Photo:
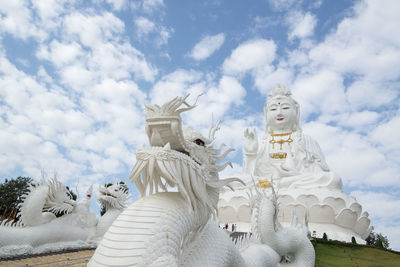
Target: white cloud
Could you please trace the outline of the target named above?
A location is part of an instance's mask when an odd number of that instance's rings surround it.
[[[398,159],[387,157],[386,152],[381,150],[373,145],[375,143],[368,136],[364,136],[355,132],[348,131],[336,126],[331,126],[318,122],[311,122],[303,125],[304,132],[317,140],[320,145],[328,163],[332,171],[338,173],[343,179],[345,186],[371,186],[380,187],[391,186],[398,187],[400,180],[400,176],[395,172],[398,167]]]
[[[347,113],[333,114],[335,115],[329,114],[323,114],[319,117],[319,121],[326,123],[334,122],[341,126],[354,129],[354,130],[366,132],[368,129],[375,128],[378,121],[382,116],[377,112],[365,110],[361,111],[356,111]]]
[[[287,24],[288,22],[289,28],[288,39],[291,40],[297,38],[301,39],[309,37],[313,35],[315,26],[316,26],[317,22],[315,15],[314,15],[309,12],[308,12],[304,14],[298,11],[296,11],[288,14],[286,18]]]
[[[359,112],[355,112],[350,115],[348,119],[349,120],[340,120],[344,122],[343,124],[347,126],[363,126],[376,123],[380,116],[379,113],[371,111],[363,111]]]
[[[306,118],[314,113],[318,114],[320,113],[329,114],[341,112],[345,112],[347,108],[346,98],[344,93],[343,78],[337,73],[323,69],[310,75],[304,75],[298,76],[293,85],[293,93],[295,97],[299,102],[301,106],[301,110],[303,118]]]
[[[83,66],[77,65],[73,65],[71,66],[67,66],[61,70],[60,71],[60,76],[63,84],[69,87],[74,88],[77,90],[85,90],[83,89],[92,84],[93,84],[94,80],[94,74],[92,73]]]
[[[138,39],[142,41],[146,41],[154,43],[157,47],[167,44],[169,39],[174,31],[174,30],[149,19],[145,17],[141,16],[134,20],[136,30],[136,34]]]
[[[174,31],[173,29],[169,29],[163,26],[162,26],[160,30],[159,31],[159,36],[156,40],[156,43],[159,47],[168,43],[169,38],[170,38]]]
[[[282,10],[287,10],[291,8],[291,7],[295,5],[296,1],[297,0],[268,0],[268,2],[273,10],[281,11]]]
[[[141,107],[144,94],[139,91],[136,84],[130,81],[122,82],[117,82],[113,80],[105,80],[100,84],[87,88],[79,98],[75,99],[62,90],[48,90],[29,76],[12,68],[7,60],[2,58],[4,69],[0,69],[3,75],[0,81],[2,87],[1,96],[8,108],[7,117],[2,123],[0,134],[2,142],[2,153],[0,157],[0,162],[10,167],[2,169],[2,173],[13,171],[16,167],[21,170],[21,175],[40,177],[41,168],[48,171],[56,170],[68,179],[83,175],[86,171],[92,175],[103,176],[113,173],[118,173],[127,166],[131,165],[134,158],[134,154],[131,148],[143,143],[146,139],[142,126],[143,122],[143,112]],[[79,102],[80,108],[75,101]]]
[[[65,12],[65,4],[72,1],[62,0],[32,0],[32,10],[34,10],[37,16],[36,22],[38,29],[46,29],[46,32],[49,33],[55,30],[59,26],[62,21],[58,19]]]
[[[45,140],[38,136],[27,131],[21,131],[10,126],[6,128],[4,128],[0,131],[1,139],[5,142],[1,144],[2,146],[2,154],[6,158],[3,163],[7,166],[10,165],[21,169],[21,175],[24,175],[40,177],[41,168],[42,169],[58,170],[67,176],[71,177],[84,170],[84,163],[74,163],[65,159],[58,149],[56,144],[53,142]],[[17,130],[16,132],[12,133],[13,130]],[[4,174],[6,170],[2,170]]]
[[[246,94],[245,90],[242,86],[234,77],[228,76],[222,76],[219,82],[219,88],[216,90],[211,90],[207,93],[211,100],[212,99],[217,99],[219,102],[224,103],[232,103],[236,105],[240,105],[243,104],[243,99]]]
[[[355,15],[344,19],[340,22],[336,30],[329,35],[325,40],[310,51],[310,57],[318,67],[327,66],[331,69],[344,73],[353,74],[359,76],[361,80],[365,78],[369,81],[379,82],[392,80],[398,78],[400,74],[400,69],[396,66],[400,59],[400,49],[398,49],[400,42],[400,38],[395,34],[400,26],[396,10],[400,8],[398,1],[386,1],[384,5],[379,4],[374,1],[365,1],[357,4],[354,9]]]
[[[135,20],[135,24],[137,29],[137,33],[139,37],[148,35],[150,33],[156,30],[154,29],[156,28],[154,22],[153,22],[148,19],[144,17],[140,17],[136,19]]]
[[[104,0],[111,5],[113,9],[119,11],[125,8],[126,6],[127,8],[128,1],[126,0]]]
[[[112,79],[103,79],[101,83],[94,86],[90,98],[98,98],[105,101],[122,106],[128,106],[135,103],[141,105],[143,100],[145,99],[145,95],[139,90],[137,85],[131,81],[122,81],[118,82]],[[137,103],[139,99],[140,103]],[[132,104],[132,100],[134,101]]]
[[[347,89],[346,95],[350,103],[355,109],[366,108],[376,108],[383,105],[388,104],[394,100],[399,94],[398,89],[398,84],[396,83],[376,81],[372,81],[367,78],[362,78],[354,81]]]
[[[291,69],[286,67],[279,67],[275,69],[273,66],[268,66],[259,69],[254,73],[255,86],[261,93],[265,95],[278,83],[280,83],[288,85],[292,83],[293,77],[293,73]]]
[[[134,19],[135,32],[137,40],[159,48],[167,44],[169,40],[174,32],[174,29],[164,22],[164,18],[166,14],[165,5],[163,0],[142,0],[138,1],[131,1],[129,4],[132,10],[135,14]],[[169,52],[163,51],[159,54],[164,55]]]
[[[158,104],[162,104],[166,101],[171,99],[177,96],[181,97],[185,95],[187,90],[191,85],[195,83],[199,83],[201,78],[203,77],[202,73],[194,71],[179,69],[171,73],[162,77],[154,86],[150,93],[151,103]],[[198,94],[202,93],[202,88],[198,93]]]
[[[146,81],[153,81],[157,73],[157,69],[155,68],[147,61],[142,53],[133,47],[127,42],[120,44],[107,42],[103,44],[99,44],[93,52],[92,57],[88,59],[88,66],[91,71],[96,71],[99,76],[103,78],[110,77],[116,79],[129,79],[132,74],[134,78],[139,80],[142,79]]]
[[[318,8],[322,5],[323,1],[324,0],[315,0],[317,1],[313,1],[310,5],[310,7],[316,9]]]
[[[56,35],[51,39],[39,43],[36,55],[38,60],[48,64],[38,67],[37,77],[18,70],[2,52],[0,58],[0,83],[2,88],[0,95],[3,104],[0,110],[6,114],[0,121],[1,126],[0,135],[6,143],[0,157],[0,163],[7,167],[0,172],[5,176],[18,170],[18,175],[26,175],[39,178],[42,169],[51,172],[55,170],[63,176],[62,181],[74,180],[78,176],[85,178],[85,182],[94,181],[114,173],[121,173],[134,162],[134,149],[147,140],[143,128],[143,101],[146,97],[133,80],[153,81],[158,71],[147,62],[143,54],[132,46],[122,35],[125,31],[123,22],[109,12],[77,12],[74,8],[71,13],[61,14],[59,9],[51,11],[44,1],[39,3],[43,19],[60,21],[55,24],[62,38]],[[33,21],[33,25],[43,23],[43,21]]]
[[[387,150],[391,151],[392,150],[399,150],[400,148],[400,141],[398,137],[400,136],[400,114],[398,113],[397,115],[393,117],[388,121],[378,125],[370,134],[370,137],[377,143],[381,145]]]
[[[303,50],[305,49],[299,49],[297,50],[293,50],[288,52],[288,57],[287,64],[292,67],[304,66],[309,63],[309,58],[307,53],[308,51]]]
[[[246,91],[240,83],[234,77],[228,76],[222,76],[218,82],[210,81],[206,84],[201,84],[201,87],[193,86],[188,88],[188,92],[191,92],[194,96],[199,94],[199,89],[202,88],[205,95],[201,96],[198,101],[198,106],[202,108],[202,112],[191,112],[184,115],[186,121],[190,121],[190,125],[200,129],[206,127],[208,128],[212,117],[216,118],[223,118],[230,108],[234,106],[240,106],[243,102],[244,98],[246,95]]]
[[[74,89],[79,91],[104,78],[123,79],[128,79],[132,77],[149,81],[154,80],[157,70],[147,62],[142,53],[136,49],[126,40],[121,41],[119,36],[124,32],[124,24],[112,14],[106,12],[102,15],[92,15],[77,13],[68,14],[65,18],[64,28],[60,29],[64,34],[65,43],[54,39],[50,44],[42,43],[37,52],[38,59],[45,59],[54,64],[64,84],[70,86]]]
[[[189,56],[195,60],[203,60],[207,58],[211,55],[221,47],[225,40],[225,34],[221,33],[218,33],[220,34],[209,36],[205,36],[201,41],[196,44],[190,53]]]
[[[270,64],[275,58],[276,47],[275,42],[271,40],[259,39],[254,40],[242,44],[232,51],[230,57],[225,60],[223,64],[223,69],[225,73],[230,74],[237,74]]]
[[[71,43],[61,43],[57,40],[53,40],[49,46],[41,46],[37,52],[37,57],[40,59],[45,59],[50,61],[54,63],[57,67],[61,67],[69,64],[75,62],[79,56],[83,56],[84,52],[82,48],[79,44],[75,42]]]
[[[142,7],[144,12],[149,14],[153,13],[157,10],[163,7],[164,7],[164,1],[162,0],[143,0]]]
[[[246,95],[246,91],[236,78],[229,76],[223,76],[218,80],[214,80],[214,77],[207,76],[200,72],[182,70],[180,69],[161,78],[155,85],[150,93],[151,103],[161,104],[177,96],[184,97],[187,93],[191,93],[187,103],[193,103],[199,94],[204,94],[199,97],[196,110],[201,108],[202,112],[188,112],[183,114],[184,120],[190,122],[189,124],[199,129],[208,129],[212,116],[216,119],[225,117],[224,116],[232,106],[241,106]]]
[[[64,19],[64,29],[65,33],[72,36],[76,36],[80,42],[84,45],[88,47],[94,47],[103,42],[106,41],[116,40],[120,34],[124,31],[124,23],[118,18],[111,13],[105,12],[99,15],[93,14],[85,14],[77,12],[72,13],[67,15]]]
[[[17,0],[13,1],[0,1],[0,32],[5,32],[9,33],[14,36],[25,40],[30,37],[38,38],[43,39],[47,34],[34,25],[33,20],[33,16],[27,2],[23,0]]]

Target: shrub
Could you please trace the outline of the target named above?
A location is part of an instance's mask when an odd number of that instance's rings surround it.
[[[323,238],[322,239],[326,241],[328,240],[327,234],[324,232],[323,234]]]

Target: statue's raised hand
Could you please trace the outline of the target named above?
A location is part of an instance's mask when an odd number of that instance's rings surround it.
[[[244,146],[243,144],[245,154],[256,154],[258,150],[258,140],[256,132],[256,130],[252,131],[247,128],[244,132]]]

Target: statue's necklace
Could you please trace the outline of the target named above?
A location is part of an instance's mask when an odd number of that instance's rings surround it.
[[[272,144],[272,149],[274,149],[274,146],[277,142],[280,146],[280,150],[282,150],[282,146],[284,143],[288,143],[289,147],[293,140],[291,136],[292,132],[288,132],[290,133],[273,134],[271,134],[272,139],[268,142],[271,144]],[[288,136],[288,138],[287,139],[283,139],[275,140],[275,137],[282,137],[284,136]]]

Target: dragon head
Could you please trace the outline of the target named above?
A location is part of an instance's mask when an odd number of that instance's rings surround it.
[[[219,180],[218,173],[232,163],[226,162],[218,166],[217,163],[221,162],[233,149],[229,149],[221,154],[223,145],[217,149],[213,148],[215,132],[219,129],[220,122],[210,128],[208,139],[189,126],[183,126],[180,113],[193,109],[196,105],[189,105],[186,101],[189,95],[182,97],[177,97],[161,106],[145,104],[146,110],[146,132],[149,139],[150,147],[143,147],[138,150],[136,156],[136,163],[131,172],[130,178],[136,185],[142,196],[162,192],[167,192],[169,187],[175,187],[187,201],[194,210],[204,207],[214,212],[217,207],[219,188],[232,182],[241,180],[234,178]]]
[[[72,199],[72,196],[65,185],[59,181],[54,177],[47,181],[48,189],[48,195],[45,203],[43,208],[47,210],[56,214],[61,213],[71,213],[76,204],[76,201]]]
[[[118,183],[119,184],[113,184],[109,186],[100,187],[99,190],[98,200],[100,204],[106,207],[106,209],[111,208],[119,209],[121,210],[126,207],[125,206],[125,202],[127,199],[129,195],[126,185]]]

